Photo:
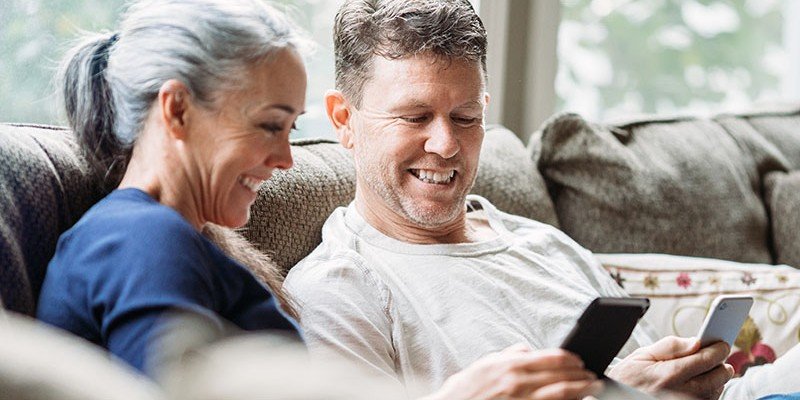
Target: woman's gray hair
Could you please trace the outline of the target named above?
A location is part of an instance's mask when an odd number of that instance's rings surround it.
[[[247,84],[242,74],[248,66],[284,48],[292,48],[302,52],[311,45],[304,35],[286,16],[259,0],[144,0],[133,3],[123,15],[119,32],[89,35],[68,54],[61,68],[62,94],[68,121],[77,136],[87,158],[96,171],[104,175],[106,188],[116,186],[124,173],[132,148],[162,85],[170,79],[176,79],[186,85],[192,97],[201,104],[211,107],[220,91]]]

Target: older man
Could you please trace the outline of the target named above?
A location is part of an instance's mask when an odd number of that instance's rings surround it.
[[[432,398],[575,398],[597,389],[591,376],[573,356],[556,349],[585,306],[596,296],[624,296],[625,292],[612,281],[589,252],[551,226],[501,212],[483,198],[468,195],[475,179],[484,131],[483,115],[490,97],[485,92],[486,35],[482,23],[466,0],[347,0],[336,15],[335,33],[337,90],[326,94],[326,110],[342,145],[353,153],[357,176],[355,202],[335,211],[323,226],[323,243],[291,271],[284,286],[298,302],[301,320],[312,354],[347,358],[373,372],[405,384],[413,395],[435,392]],[[672,337],[656,342],[640,325],[608,375],[646,391],[673,390],[704,398],[718,398],[733,369],[723,362],[730,349],[723,342],[701,349],[695,340]]]

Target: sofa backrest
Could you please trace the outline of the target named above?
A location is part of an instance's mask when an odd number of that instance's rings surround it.
[[[771,172],[783,172],[799,167],[793,160],[800,155],[800,109],[741,115],[725,115],[710,119],[697,118],[639,119],[613,124],[593,124],[574,114],[554,116],[533,137],[529,149],[547,183],[562,229],[574,239],[592,251],[606,253],[664,253],[725,259],[743,262],[770,263],[775,261],[769,215],[764,199],[764,177]]]
[[[55,250],[58,237],[76,222],[85,211],[105,194],[100,187],[98,178],[90,175],[87,163],[81,158],[72,133],[62,128],[41,126],[0,124],[0,298],[7,309],[30,315],[35,314],[35,305],[47,265]],[[350,154],[338,144],[329,140],[298,140],[291,145],[296,167],[288,171],[277,171],[272,179],[262,186],[258,199],[251,209],[251,220],[242,230],[243,234],[261,250],[269,253],[285,272],[317,246],[321,239],[320,228],[335,207],[346,205],[353,199],[355,176]],[[474,191],[493,201],[502,210],[534,218],[550,224],[556,224],[555,212],[541,177],[531,173],[535,168],[522,143],[511,131],[498,127],[488,129],[479,167],[479,174]]]
[[[47,264],[54,253],[58,235],[69,227],[95,202],[102,196],[99,187],[89,173],[86,162],[78,155],[77,147],[70,132],[61,128],[29,125],[0,125],[0,295],[6,308],[21,313],[32,315],[35,311],[35,305]]]

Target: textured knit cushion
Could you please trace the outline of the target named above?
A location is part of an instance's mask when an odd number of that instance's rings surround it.
[[[13,313],[0,317],[0,399],[37,400],[151,400],[166,399],[157,387],[125,364],[111,358],[101,349],[82,339]]]
[[[755,113],[748,115],[741,115],[740,117],[751,125],[769,141],[779,148],[790,164],[792,169],[800,169],[800,106],[793,109],[782,111]]]
[[[596,252],[613,253],[664,253],[708,257],[747,262],[771,263],[772,259],[768,245],[768,219],[759,196],[761,184],[753,155],[718,124],[705,120],[642,121],[609,127],[590,124],[577,115],[565,114],[552,119],[542,130],[539,168],[546,180],[563,230],[582,245]]]
[[[776,357],[782,355],[800,343],[800,271],[787,266],[776,266],[765,264],[750,264],[703,258],[685,257],[657,254],[595,254],[603,265],[631,296],[646,297],[651,300],[651,307],[644,317],[660,336],[674,335],[686,337],[697,335],[711,303],[718,295],[724,294],[753,296],[755,300],[748,319],[740,331],[729,361],[739,374],[747,367],[763,362],[774,362]]]
[[[345,206],[353,200],[355,191],[355,172],[350,153],[334,141],[322,140],[306,140],[293,143],[294,168],[287,171],[276,171],[271,179],[262,185],[259,196],[251,210],[251,217],[242,234],[262,251],[268,252],[285,273],[295,264],[313,250],[321,242],[321,227],[336,207]],[[487,130],[481,154],[479,172],[473,192],[489,199],[501,210],[556,225],[555,213],[540,175],[530,173],[535,170],[521,141],[510,131],[498,127]]]
[[[773,241],[775,249],[777,262],[800,268],[800,170],[789,173],[774,172],[768,175],[765,181],[765,196],[772,223]]]
[[[54,253],[56,243],[60,234],[71,226],[89,206],[100,198],[99,188],[88,175],[86,165],[78,155],[73,137],[69,131],[51,127],[0,125],[0,294],[7,308],[24,314],[33,315],[38,294],[47,264]]]

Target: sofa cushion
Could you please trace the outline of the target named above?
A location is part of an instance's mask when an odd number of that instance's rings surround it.
[[[759,175],[753,155],[714,121],[694,119],[637,121],[609,126],[592,125],[576,114],[564,114],[551,119],[542,129],[539,168],[548,184],[562,229],[582,245],[596,252],[612,253],[664,253],[707,257],[749,262],[770,263],[772,259],[768,244],[768,219],[760,198]]]
[[[258,198],[251,209],[251,218],[241,233],[262,251],[268,252],[285,273],[295,264],[312,251],[321,241],[321,227],[335,208],[349,204],[355,196],[355,172],[350,153],[336,142],[328,140],[301,140],[293,143],[294,168],[286,171],[275,171],[272,178],[261,186]],[[487,130],[481,154],[478,176],[472,192],[487,198],[501,210],[556,225],[555,212],[549,198],[542,178],[534,170],[534,165],[529,158],[521,141],[511,132],[504,128],[496,127]]]
[[[97,182],[89,174],[87,165],[79,155],[74,138],[69,131],[53,127],[0,124],[0,296],[8,309],[30,315],[34,314],[36,301],[47,264],[54,253],[59,235],[77,221],[86,209],[102,196]]]
[[[774,172],[768,175],[765,180],[765,197],[771,220],[773,242],[776,254],[777,263],[787,264],[800,269],[800,170],[788,173]]]
[[[746,121],[768,141],[776,146],[789,162],[791,169],[800,169],[800,106],[795,106],[791,107],[786,107],[782,110],[757,112],[746,114],[741,114],[737,116]]]
[[[800,343],[800,271],[790,267],[764,264],[750,264],[703,258],[673,256],[660,254],[596,254],[596,256],[619,284],[632,296],[650,298],[651,306],[644,318],[660,337],[671,335],[688,337],[697,335],[712,301],[719,295],[725,294],[753,296],[755,300],[748,319],[740,331],[728,360],[739,374],[746,368],[760,362],[774,362],[776,356],[781,356]]]

